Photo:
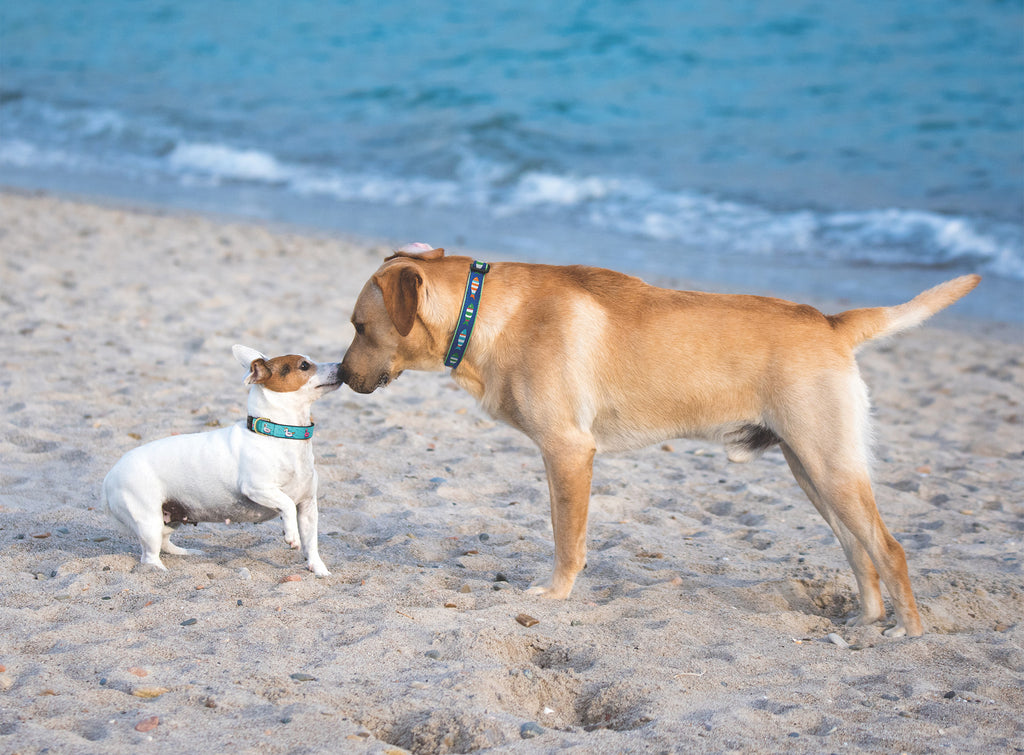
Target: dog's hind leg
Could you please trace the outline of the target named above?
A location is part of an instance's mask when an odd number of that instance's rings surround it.
[[[103,485],[103,498],[105,507],[114,520],[125,530],[138,538],[141,549],[141,564],[154,566],[162,570],[167,570],[160,558],[164,537],[164,524],[160,514],[153,515],[154,506],[148,505],[144,497],[134,490],[122,487],[109,474]]]
[[[862,612],[855,624],[871,623],[885,616],[877,581],[880,576],[891,596],[897,623],[884,633],[889,636],[920,635],[923,631],[910,582],[904,550],[885,527],[877,508],[869,476],[867,441],[869,405],[866,388],[852,363],[850,371],[822,373],[811,389],[789,397],[780,425],[783,451],[798,482],[839,538],[858,582]]]
[[[587,522],[595,447],[591,439],[581,437],[570,440],[564,439],[541,446],[548,479],[555,550],[554,570],[550,582],[533,585],[528,592],[556,599],[568,598],[578,574],[585,566]]]
[[[136,521],[133,526],[139,539],[142,552],[141,561],[142,565],[152,565],[164,571],[168,570],[160,559],[160,555],[164,539],[164,525],[160,517],[152,517],[146,516],[140,521]]]
[[[868,553],[857,539],[838,517],[834,515],[832,509],[823,504],[821,497],[799,459],[789,446],[783,443],[781,449],[798,483],[818,511],[834,531],[854,572],[858,587],[861,610],[860,614],[847,622],[851,625],[868,625],[885,618],[885,610],[880,590],[879,575]]]
[[[879,574],[891,596],[896,616],[896,625],[885,631],[886,636],[921,635],[923,631],[910,583],[904,550],[886,528],[878,512],[865,462],[855,460],[856,451],[845,445],[842,431],[830,434],[833,444],[820,437],[797,448],[793,443],[783,444],[783,450],[799,482],[823,516],[837,534],[857,578],[862,604],[862,612],[856,624],[871,623],[884,615],[878,590]]]

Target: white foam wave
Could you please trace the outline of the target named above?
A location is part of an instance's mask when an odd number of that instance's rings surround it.
[[[624,193],[623,181],[594,176],[580,178],[543,172],[528,172],[521,177],[513,191],[508,204],[513,207],[559,206],[563,207],[574,206],[587,202],[600,201],[612,195]]]
[[[1024,229],[1011,223],[944,215],[919,210],[883,209],[853,212],[780,211],[694,192],[662,190],[643,179],[537,171],[517,172],[514,167],[462,155],[455,176],[446,179],[402,174],[402,170],[353,172],[285,161],[268,152],[216,143],[179,140],[166,155],[116,153],[110,161],[103,154],[71,149],[65,145],[39,146],[24,138],[0,139],[0,164],[24,168],[63,169],[81,173],[120,171],[137,176],[159,174],[184,184],[251,182],[300,196],[328,197],[344,202],[363,202],[395,207],[421,206],[473,211],[482,217],[523,218],[539,215],[563,224],[720,254],[734,254],[820,263],[831,261],[892,266],[957,267],[1024,281]],[[96,111],[88,120],[89,131],[115,131],[124,127],[116,113]]]
[[[228,180],[260,182],[274,184],[288,182],[292,177],[292,171],[282,164],[273,156],[262,151],[238,149],[219,144],[197,143],[186,143],[177,145],[167,158],[171,169],[185,175],[200,176],[216,181]]]
[[[778,211],[749,203],[726,200],[697,192],[664,192],[642,180],[589,176],[579,177],[537,172],[523,174],[509,191],[493,196],[492,208],[503,217],[529,212],[572,212],[576,220],[599,230],[718,253],[823,261],[840,260],[845,263],[932,267],[958,266],[977,269],[1012,279],[1024,279],[1024,230],[1010,223],[943,215],[919,210],[885,209],[854,212]]]
[[[81,155],[57,148],[44,148],[21,139],[0,139],[0,165],[7,165],[19,168],[37,168],[52,169],[56,168],[71,169],[78,169],[86,165],[87,161]]]
[[[309,196],[327,196],[343,201],[372,202],[402,207],[417,204],[432,206],[456,206],[462,201],[459,186],[456,182],[413,177],[409,178],[399,178],[370,174],[320,175],[313,171],[297,171],[293,176],[292,188],[297,193]]]

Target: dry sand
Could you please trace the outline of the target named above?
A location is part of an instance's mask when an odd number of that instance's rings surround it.
[[[339,359],[351,337],[350,308],[362,284],[388,250],[374,243],[306,236],[238,222],[137,211],[10,193],[0,195],[0,668],[0,751],[7,753],[242,752],[279,753],[364,752],[1012,752],[1024,748],[1024,503],[1024,349],[1019,328],[941,318],[924,328],[865,350],[860,361],[877,409],[876,488],[883,516],[905,547],[927,634],[916,640],[883,638],[880,626],[847,630],[841,619],[856,609],[853,578],[836,540],[802,495],[777,451],[750,465],[728,464],[721,448],[685,441],[597,459],[590,519],[590,560],[569,601],[552,602],[524,594],[524,587],[550,570],[552,554],[547,489],[540,456],[525,437],[485,416],[444,374],[408,373],[387,390],[361,397],[344,388],[318,403],[315,446],[321,478],[321,554],[334,575],[317,580],[283,542],[280,525],[207,525],[179,530],[178,544],[205,550],[201,557],[164,557],[169,573],[137,568],[138,547],[105,516],[97,495],[102,478],[119,456],[142,441],[229,424],[243,416],[245,392],[229,347],[239,341],[273,354],[300,351],[320,360]],[[539,620],[530,628],[516,622],[520,613]]]

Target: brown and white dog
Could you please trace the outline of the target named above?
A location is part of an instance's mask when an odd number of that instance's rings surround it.
[[[194,556],[201,552],[182,548],[169,541],[175,527],[185,522],[262,522],[280,515],[283,521],[285,540],[292,549],[302,548],[309,569],[319,577],[330,575],[318,553],[317,475],[312,447],[311,404],[340,386],[339,363],[319,364],[302,355],[288,355],[271,358],[251,348],[235,344],[233,354],[248,372],[244,382],[248,387],[248,419],[217,430],[162,438],[131,450],[116,463],[103,481],[102,496],[107,513],[137,537],[142,551],[141,562],[166,570],[159,553]]]
[[[896,622],[886,635],[921,635],[923,630],[909,580],[904,550],[881,522],[869,476],[869,401],[853,355],[861,343],[915,326],[971,291],[981,278],[972,274],[943,283],[898,306],[850,310],[830,317],[811,307],[777,299],[660,289],[623,274],[593,267],[495,263],[484,278],[475,327],[453,376],[489,413],[524,432],[540,447],[548,477],[555,548],[553,577],[530,591],[555,598],[566,598],[585,563],[587,522],[593,459],[596,452],[634,448],[680,436],[723,442],[731,461],[750,461],[778,443],[801,488],[837,535],[857,579],[861,610],[850,624],[870,624],[885,618],[879,575],[893,598]],[[405,370],[441,370],[458,325],[472,260],[418,244],[390,256],[361,290],[351,319],[357,333],[341,364],[341,378],[356,392],[368,393],[391,382]]]

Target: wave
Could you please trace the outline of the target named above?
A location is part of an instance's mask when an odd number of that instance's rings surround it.
[[[218,144],[196,144],[184,143],[176,146],[166,159],[172,171],[182,176],[194,177],[203,176],[216,183],[224,180],[237,181],[247,181],[271,184],[285,184],[290,181],[294,172],[282,164],[273,156],[257,150],[240,150]]]
[[[0,165],[77,172],[120,172],[132,176],[155,176],[183,185],[255,184],[295,195],[390,206],[465,209],[497,218],[535,217],[608,234],[722,254],[785,259],[812,264],[842,263],[898,267],[961,268],[1024,281],[1024,230],[1009,222],[907,209],[826,212],[815,210],[780,211],[748,202],[739,202],[695,191],[665,191],[644,178],[563,174],[494,163],[462,151],[454,178],[407,175],[402,168],[346,172],[336,166],[285,161],[264,150],[179,138],[162,128],[160,138],[148,140],[163,146],[144,152],[91,152],[69,144],[44,146],[20,137],[0,141]],[[105,111],[78,115],[78,124],[90,134],[123,134],[128,128],[118,114]]]

